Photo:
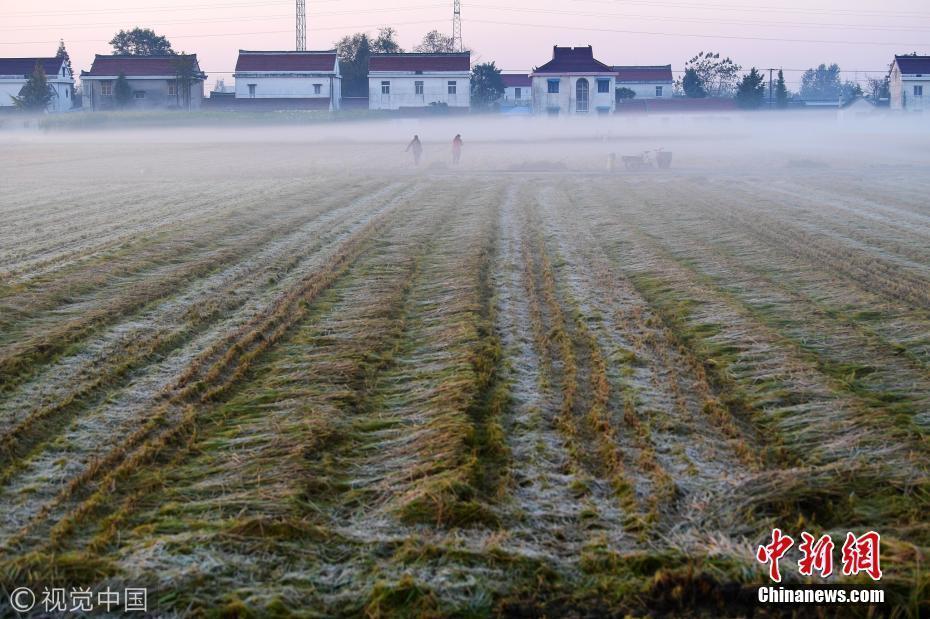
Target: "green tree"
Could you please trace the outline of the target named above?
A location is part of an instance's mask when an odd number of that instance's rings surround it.
[[[757,109],[762,106],[765,99],[765,85],[763,75],[753,66],[749,73],[744,75],[737,88],[735,96],[738,106],[744,109]]]
[[[503,95],[505,88],[501,72],[496,66],[494,62],[475,64],[472,70],[471,87],[471,96],[472,106],[478,108],[486,108],[499,99]]]
[[[739,74],[742,68],[728,57],[721,59],[719,53],[709,52],[701,52],[694,57],[688,60],[685,66],[687,76],[688,70],[692,70],[697,77],[701,88],[707,97],[728,97],[734,94],[739,78]],[[688,94],[684,87],[684,79],[682,79],[681,88]]]
[[[177,105],[185,108],[190,109],[191,99],[191,89],[194,82],[199,76],[197,72],[193,55],[188,55],[182,52],[170,61],[175,73]]]
[[[391,27],[381,27],[376,38],[371,43],[371,51],[374,53],[401,53],[404,51],[399,44],[396,39],[397,34],[395,29]]]
[[[867,85],[869,98],[876,102],[889,99],[890,97],[890,81],[887,75],[880,79],[868,77]]]
[[[56,54],[56,58],[62,58],[66,65],[69,72],[73,75],[73,70],[69,54],[66,49],[63,39],[60,41],[58,49]]]
[[[108,42],[113,48],[113,53],[142,56],[165,55],[171,55],[175,53],[166,37],[158,35],[152,30],[136,27],[129,31],[121,30]]]
[[[695,68],[687,68],[681,80],[681,89],[687,98],[704,98],[708,95],[705,90],[700,77]]]
[[[12,100],[15,107],[27,111],[37,112],[46,110],[53,98],[54,94],[48,83],[46,74],[40,63],[37,62],[31,75],[17,96],[11,96]]]
[[[339,58],[340,70],[343,80],[343,95],[353,97],[361,97],[368,96],[368,64],[371,53],[400,53],[404,51],[396,40],[396,31],[390,27],[381,27],[375,40],[366,33],[357,33],[345,36],[335,43],[335,47]]]
[[[778,77],[775,86],[775,104],[778,109],[786,109],[788,106],[788,100],[789,96],[784,77],[783,70],[778,70]]]
[[[128,106],[134,96],[130,85],[124,73],[120,73],[115,82],[113,88],[113,95],[116,106],[121,108]]]
[[[842,87],[840,76],[840,66],[834,63],[830,65],[822,64],[815,68],[811,68],[804,72],[801,83],[800,94],[803,99],[816,100],[826,100],[837,99],[841,96]]]
[[[414,51],[422,53],[448,53],[456,51],[455,48],[453,38],[436,30],[432,30],[425,35],[419,45],[415,46]]]
[[[636,94],[632,89],[625,87],[620,87],[616,89],[615,94],[617,100],[631,100],[635,98]]]
[[[368,96],[368,63],[371,52],[370,38],[364,33],[356,33],[344,37],[336,43],[336,47],[343,83],[343,95],[353,97]]]

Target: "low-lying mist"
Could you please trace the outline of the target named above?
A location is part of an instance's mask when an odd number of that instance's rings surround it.
[[[581,118],[571,117],[553,118],[485,115],[322,122],[311,124],[242,124],[232,115],[225,126],[212,117],[209,127],[167,126],[155,128],[118,128],[42,131],[5,129],[1,154],[0,179],[28,167],[52,167],[62,178],[96,169],[112,177],[141,176],[179,180],[189,175],[218,178],[332,173],[337,183],[339,174],[376,173],[554,173],[593,174],[764,173],[877,168],[884,166],[930,166],[929,120],[916,115],[866,114],[834,110],[810,112],[638,115]],[[457,133],[465,140],[461,165],[451,165],[451,141]],[[418,167],[405,146],[417,134],[425,149]],[[654,168],[655,154],[660,148],[673,154],[669,171]],[[622,159],[647,152],[646,165],[628,170]]]

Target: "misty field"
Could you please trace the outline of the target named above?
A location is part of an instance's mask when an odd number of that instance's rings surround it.
[[[838,549],[847,532],[879,531],[888,611],[914,616],[930,610],[930,162],[925,139],[896,145],[886,161],[843,147],[790,153],[784,143],[740,153],[738,136],[715,146],[658,136],[648,126],[627,144],[612,135],[577,141],[469,140],[461,170],[446,164],[445,134],[430,143],[429,126],[395,128],[396,140],[371,141],[363,124],[352,142],[252,136],[241,141],[158,133],[113,140],[104,132],[54,140],[27,136],[0,149],[0,586],[148,586],[150,611],[157,615],[504,615],[745,614],[768,574],[754,554],[776,525],[792,535],[831,533]],[[661,139],[676,152],[673,169],[606,172],[605,153],[645,150]],[[426,162],[416,170],[402,149],[415,129],[425,134]],[[796,547],[781,563],[787,582],[798,582]]]

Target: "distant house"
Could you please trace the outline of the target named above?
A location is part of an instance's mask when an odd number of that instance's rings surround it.
[[[418,108],[440,105],[464,111],[470,108],[470,87],[471,81],[470,52],[457,53],[418,53],[372,54],[369,60],[368,74],[369,82],[369,110],[394,110]]]
[[[48,106],[48,112],[62,112],[70,110],[73,106],[73,91],[74,81],[73,76],[68,69],[66,57],[55,57],[53,58],[0,58],[0,108],[7,108],[15,106],[12,97],[19,95],[23,87],[34,72],[36,65],[41,66],[47,77],[48,84],[53,97]]]
[[[895,56],[890,73],[890,107],[894,110],[902,110],[919,111],[930,108],[930,56]]]
[[[502,105],[508,107],[531,107],[532,101],[532,77],[526,74],[502,74],[505,89],[501,101]]]
[[[615,109],[615,71],[609,66],[595,59],[592,47],[564,47],[554,46],[552,60],[534,70],[531,74],[534,112],[552,115],[567,114],[577,115],[593,113],[602,114],[612,113]]]
[[[197,57],[192,55],[133,56],[129,55],[96,55],[90,71],[80,73],[85,107],[95,111],[113,109],[117,106],[114,96],[115,81],[122,73],[127,79],[133,96],[126,107],[141,109],[199,109],[203,98],[205,74],[200,69]]]
[[[617,90],[624,88],[632,90],[635,94],[635,99],[667,99],[672,97],[674,93],[674,83],[671,65],[662,65],[660,66],[614,66],[616,85]]]
[[[292,107],[302,107],[335,110],[340,108],[342,93],[342,79],[336,50],[320,51],[254,51],[240,50],[235,71],[235,97],[237,101],[261,99],[266,104],[278,99]]]

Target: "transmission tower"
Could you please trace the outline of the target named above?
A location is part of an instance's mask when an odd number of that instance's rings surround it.
[[[307,36],[306,31],[306,0],[296,0],[296,51],[306,51],[306,40]]]
[[[461,11],[460,0],[454,0],[453,23],[453,49],[461,53],[464,49],[462,40],[461,23]]]

